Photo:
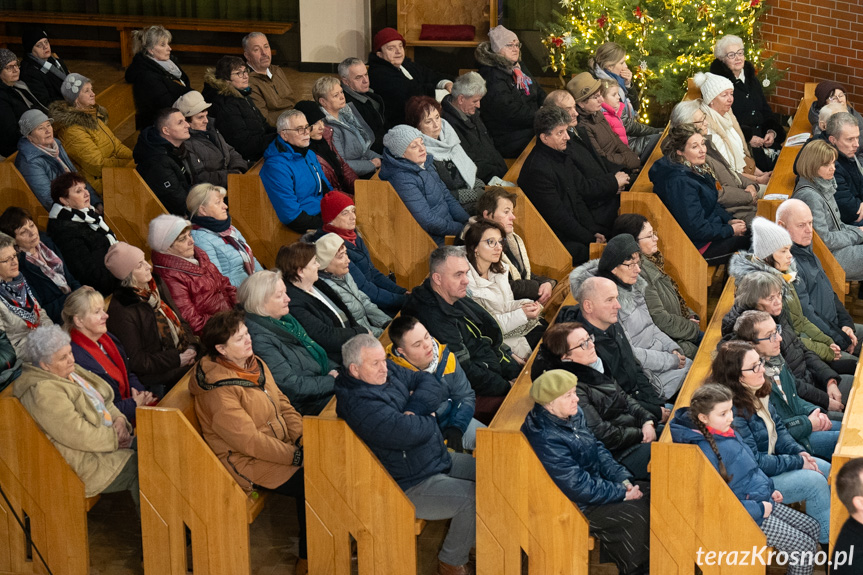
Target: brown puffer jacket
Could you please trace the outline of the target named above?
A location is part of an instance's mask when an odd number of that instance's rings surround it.
[[[601,110],[593,114],[588,114],[579,109],[579,124],[585,127],[589,135],[592,144],[596,151],[609,162],[620,166],[627,171],[637,170],[642,166],[638,155],[626,145],[614,131],[604,116]]]
[[[255,355],[253,359],[260,374],[255,382],[243,378],[225,360],[215,361],[208,357],[203,358],[195,367],[195,375],[190,380],[189,386],[204,439],[236,480],[247,492],[251,492],[256,485],[272,489],[284,484],[300,468],[292,465],[299,440],[302,436],[302,416],[293,408],[288,399],[278,388],[268,367]]]

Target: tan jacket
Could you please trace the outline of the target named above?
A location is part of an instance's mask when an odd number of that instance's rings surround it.
[[[13,392],[85,485],[85,496],[91,497],[100,493],[112,483],[122,470],[134,452],[129,449],[118,449],[118,437],[113,427],[104,426],[101,417],[82,388],[77,384],[33,365],[24,364],[21,376],[13,382]],[[94,387],[102,396],[109,413],[116,420],[125,418],[114,405],[114,395],[110,386],[96,375],[76,365],[75,373]],[[131,433],[132,429],[127,420],[127,427]]]
[[[252,90],[251,97],[257,108],[266,118],[269,124],[275,127],[279,116],[285,111],[292,108],[296,102],[291,88],[283,71],[277,66],[271,65],[269,69],[273,77],[269,78],[266,73],[258,73],[250,69],[249,83]]]
[[[279,390],[269,369],[256,355],[255,358],[263,367],[263,386],[237,377],[237,373],[205,356],[195,368],[195,376],[190,379],[190,393],[194,396],[196,412],[204,439],[240,485],[248,492],[253,490],[252,483],[268,488],[275,488],[286,482],[299,468],[291,465],[297,448],[295,444],[302,436],[302,417],[291,405],[287,397]]]

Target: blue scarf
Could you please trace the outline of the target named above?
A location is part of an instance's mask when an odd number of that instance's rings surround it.
[[[218,234],[231,228],[231,217],[229,213],[226,220],[218,220],[214,218],[197,215],[192,216],[190,220],[192,223],[200,227],[211,231]]]

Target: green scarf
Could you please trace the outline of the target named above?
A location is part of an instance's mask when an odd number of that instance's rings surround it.
[[[325,375],[329,370],[329,360],[325,351],[321,346],[311,339],[300,323],[294,318],[288,314],[279,319],[275,319],[267,316],[261,316],[285,330],[294,337],[299,340],[308,352],[317,362],[321,368],[321,375]]]

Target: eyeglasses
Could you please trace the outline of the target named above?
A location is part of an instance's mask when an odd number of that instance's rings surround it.
[[[775,332],[770,333],[767,337],[761,338],[755,338],[754,341],[756,343],[769,340],[771,342],[776,342],[781,335],[782,331],[782,326],[777,324]]]
[[[743,57],[745,53],[743,49],[734,52],[730,52],[725,54],[726,59],[738,58]]]
[[[827,98],[828,103],[829,102],[835,102],[844,101],[846,98],[846,94],[843,92],[839,92]]]
[[[245,69],[238,70],[231,73],[232,76],[235,75],[239,77],[247,76],[250,74],[249,73],[248,69],[243,68]]]
[[[18,257],[15,255],[3,260],[0,260],[0,264],[4,265],[8,265],[12,263],[13,261],[17,261]]]
[[[9,64],[4,67],[5,70],[9,70],[20,69],[20,65],[16,62],[14,62]]]
[[[295,132],[299,135],[311,132],[311,126],[307,124],[307,125],[295,128],[286,128],[281,131]]]
[[[619,265],[632,269],[633,266],[638,266],[640,269],[641,262],[640,260],[635,262],[629,263],[623,263],[619,264]]]
[[[587,99],[603,100],[603,96],[601,91],[602,90],[598,91],[594,94]]]
[[[510,49],[519,49],[521,48],[523,44],[521,42],[518,42],[514,43],[507,44],[503,47]]]
[[[492,238],[488,238],[490,239],[482,240],[482,243],[485,243],[489,248],[493,249],[499,246],[503,245],[503,239],[499,240]]]
[[[764,369],[765,363],[765,358],[760,358],[758,363],[751,368],[740,369],[742,373],[743,372],[750,371],[754,373],[759,373]]]
[[[654,230],[653,232],[652,232],[648,235],[640,237],[637,238],[638,241],[652,239],[658,239],[658,236]]]
[[[568,353],[575,350],[579,348],[586,351],[595,341],[595,336],[591,333],[588,338],[582,342],[567,350],[567,354]]]

